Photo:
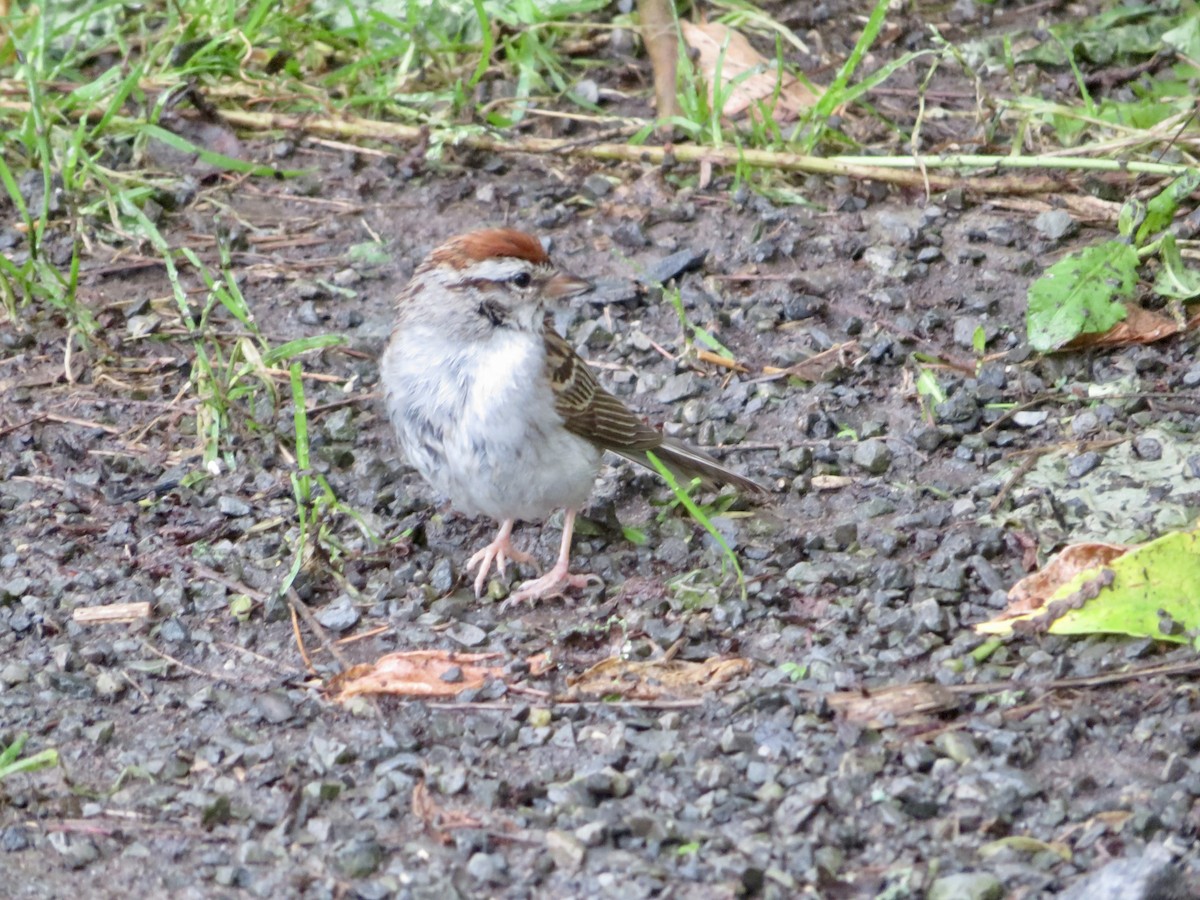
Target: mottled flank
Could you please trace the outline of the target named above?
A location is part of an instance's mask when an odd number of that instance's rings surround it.
[[[448,263],[459,268],[471,263],[492,258],[519,258],[539,265],[549,263],[548,255],[538,239],[526,233],[513,229],[501,228],[474,231],[451,240],[433,252],[429,258],[435,263]]]

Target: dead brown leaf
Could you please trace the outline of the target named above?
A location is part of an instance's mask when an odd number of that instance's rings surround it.
[[[502,678],[503,667],[481,665],[482,661],[497,658],[500,654],[461,654],[448,651],[411,651],[388,654],[371,663],[354,666],[331,679],[326,686],[340,703],[362,694],[381,694],[416,697],[452,697],[469,688],[480,687],[487,678]],[[454,669],[461,670],[461,674],[455,673],[454,681],[443,678]]]
[[[700,662],[666,659],[646,661],[632,661],[613,656],[598,663],[580,675],[568,678],[568,683],[575,695],[606,696],[617,695],[627,700],[654,700],[695,698],[715,689],[736,677],[747,674],[752,668],[751,661],[740,658],[715,658]]]
[[[698,54],[696,65],[708,84],[711,98],[720,63],[720,93],[729,92],[721,112],[726,118],[735,118],[760,101],[769,102],[774,95],[778,82],[779,96],[772,114],[776,121],[788,121],[813,105],[817,98],[806,86],[758,53],[741,33],[719,23],[692,23],[681,19],[680,26],[685,42]],[[744,74],[762,66],[760,71],[748,75],[730,90],[729,84]]]
[[[1053,557],[1038,571],[1027,576],[1016,583],[1008,593],[1009,603],[1001,618],[1019,615],[1041,609],[1061,586],[1086,570],[1106,565],[1129,550],[1126,546],[1096,542],[1072,545],[1065,548]]]
[[[1081,334],[1063,346],[1064,351],[1093,347],[1118,347],[1152,343],[1174,335],[1182,331],[1190,331],[1200,327],[1200,313],[1183,323],[1183,328],[1171,317],[1135,305],[1128,307],[1126,317],[1106,332]]]
[[[1040,570],[1022,579],[1010,589],[1008,606],[996,616],[975,626],[978,632],[988,634],[1006,634],[1012,631],[1044,631],[1070,610],[1080,608],[1111,583],[1115,577],[1113,571],[1105,567],[1128,551],[1126,546],[1095,542],[1073,545],[1063,549]],[[1052,599],[1063,585],[1089,570],[1097,570],[1095,575],[1080,582],[1076,590],[1066,597]]]
[[[828,705],[850,722],[872,728],[920,724],[933,715],[955,709],[959,704],[958,697],[943,686],[932,683],[915,683],[890,686],[875,690],[838,692],[827,696]]]

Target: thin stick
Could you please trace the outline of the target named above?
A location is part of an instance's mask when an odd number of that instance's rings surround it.
[[[198,676],[214,680],[221,680],[221,677],[195,668],[164,652],[155,647],[146,640],[141,640],[142,646],[147,650],[186,671]]]
[[[295,640],[300,654],[310,674],[315,676],[318,674],[307,653],[303,638],[300,629],[298,615],[294,606],[289,605],[289,609]]]
[[[152,612],[150,602],[129,602],[90,607],[78,607],[72,611],[72,620],[77,624],[86,625],[120,623],[133,623],[151,618]]]
[[[327,636],[324,629],[316,619],[312,612],[300,597],[294,588],[289,588],[286,595],[289,603],[294,613],[299,613],[313,632],[324,650],[337,660],[343,670],[351,668],[351,664]]]
[[[962,184],[962,177],[921,174],[923,170],[978,170],[1031,169],[1122,172],[1177,177],[1190,169],[1186,166],[1103,158],[1052,158],[1039,156],[955,155],[923,157],[902,156],[886,157],[855,156],[825,157],[741,148],[717,148],[694,145],[638,146],[614,143],[587,145],[532,136],[510,141],[484,133],[468,133],[455,143],[470,149],[539,154],[561,154],[606,160],[660,164],[669,156],[678,163],[707,161],[724,166],[746,165],[761,168],[855,177],[902,184],[922,189],[944,190]],[[330,118],[227,109],[220,112],[230,124],[261,130],[278,130],[392,141],[415,141],[421,137],[421,128],[352,117]],[[1063,188],[1061,178],[1019,176],[971,178],[970,187],[983,193],[1024,194],[1049,192]]]

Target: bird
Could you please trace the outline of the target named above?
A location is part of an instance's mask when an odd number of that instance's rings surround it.
[[[599,580],[596,576],[570,573],[570,548],[576,517],[591,492],[605,450],[651,469],[650,452],[684,484],[696,478],[709,490],[727,484],[756,495],[766,488],[650,425],[604,388],[586,363],[553,327],[551,308],[591,289],[591,283],[555,266],[538,237],[512,228],[486,228],[455,236],[428,253],[397,297],[394,327],[380,359],[380,386],[402,452],[425,481],[463,514],[490,517],[500,524],[495,538],[467,560],[466,572],[477,568],[473,589],[479,598],[493,566],[504,579],[508,562],[531,564],[534,558],[513,546],[512,535],[516,520],[543,520],[556,509],[565,509],[559,555],[551,570],[518,586],[505,605],[552,597]]]

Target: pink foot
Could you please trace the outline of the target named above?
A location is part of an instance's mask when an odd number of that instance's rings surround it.
[[[557,565],[550,572],[539,578],[522,583],[517,591],[511,594],[502,604],[500,608],[502,612],[510,607],[526,601],[534,601],[549,597],[562,596],[568,588],[584,588],[590,583],[602,583],[602,579],[593,574],[569,574],[565,565]]]
[[[475,597],[480,597],[494,561],[498,574],[503,578],[506,574],[506,566],[510,560],[519,564],[527,564],[533,562],[533,557],[513,547],[511,543],[511,533],[514,524],[513,520],[506,520],[502,525],[495,539],[472,556],[467,563],[468,572],[478,564],[479,570],[474,581]]]

